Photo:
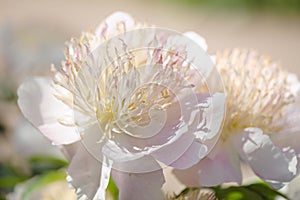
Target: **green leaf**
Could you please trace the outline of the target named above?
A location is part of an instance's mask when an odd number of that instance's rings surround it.
[[[31,167],[33,175],[36,175],[41,174],[46,172],[60,169],[68,166],[68,162],[64,160],[55,157],[49,156],[34,156],[29,159],[29,163]]]
[[[279,196],[284,198],[288,200],[288,197],[273,189],[265,183],[257,183],[253,184],[244,186],[232,186],[227,188],[215,187],[210,188],[215,191],[215,193],[216,197],[220,200],[274,200]]]
[[[26,180],[26,178],[16,177],[0,177],[0,188],[8,188],[13,187],[17,184],[25,180]]]
[[[4,191],[8,192],[12,191],[14,186],[19,183],[29,178],[29,176],[20,172],[13,167],[14,166],[6,165],[1,165],[0,163],[0,191]]]
[[[247,189],[248,188],[242,187],[231,187],[224,189],[220,189],[217,193],[216,191],[216,195],[218,199],[231,200],[265,200],[265,199],[255,192]]]
[[[112,196],[114,200],[117,200],[118,199],[119,191],[112,178],[110,178],[107,190],[109,191]]]
[[[66,167],[68,164],[68,162],[64,160],[58,158],[47,156],[35,156],[30,158],[28,162],[29,162],[31,170],[32,173],[28,174],[19,169],[12,165],[8,164],[0,164],[0,197],[4,196],[8,193],[13,191],[13,190],[16,185],[29,179],[36,175],[44,174],[50,172]]]
[[[256,183],[258,184],[253,184],[246,187],[249,189],[255,191],[258,193],[259,193],[267,199],[274,199],[279,196],[284,197],[282,198],[288,199],[288,197],[281,193],[273,189],[267,185],[263,183]]]

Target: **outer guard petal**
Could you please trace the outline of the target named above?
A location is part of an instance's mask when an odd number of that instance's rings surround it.
[[[58,100],[53,96],[53,90],[51,87],[51,80],[47,78],[37,77],[31,79],[27,79],[19,88],[17,93],[18,95],[18,104],[22,112],[26,118],[48,138],[54,144],[58,145],[65,144],[69,144],[78,141],[80,138],[79,134],[76,131],[76,127],[70,126],[65,126],[58,122],[59,118],[65,115],[72,115],[72,111],[69,107]]]

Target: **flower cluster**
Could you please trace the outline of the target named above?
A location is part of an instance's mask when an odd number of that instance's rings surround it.
[[[118,188],[120,199],[164,199],[162,188],[165,181],[163,167],[172,167],[177,178],[189,187],[214,186],[228,182],[242,183],[241,164],[249,165],[255,174],[277,189],[289,182],[300,172],[300,149],[297,143],[300,127],[298,123],[300,116],[299,96],[300,86],[296,76],[281,69],[279,65],[266,56],[262,56],[251,50],[227,50],[217,53],[215,57],[208,55],[206,42],[202,37],[193,32],[180,33],[156,28],[150,25],[135,21],[128,13],[118,12],[108,17],[92,32],[84,32],[80,38],[73,38],[66,43],[65,58],[60,67],[52,66],[53,78],[35,77],[27,80],[18,89],[18,104],[25,117],[44,135],[55,145],[59,146],[70,161],[67,180],[76,192],[78,199],[105,199],[105,192],[111,176]],[[215,199],[213,194],[203,195],[196,190],[181,198],[194,198]]]

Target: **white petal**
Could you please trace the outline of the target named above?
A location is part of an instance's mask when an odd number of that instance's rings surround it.
[[[180,182],[188,187],[199,187],[200,185],[199,173],[199,169],[198,165],[199,164],[195,165],[194,166],[187,169],[179,170],[181,169],[173,169],[173,173],[175,176]],[[202,161],[201,161],[202,163],[205,159]]]
[[[217,93],[212,96],[205,94],[196,94],[197,102],[187,101],[188,106],[182,108],[182,119],[186,121],[188,125],[187,127],[183,127],[178,130],[183,132],[183,135],[171,144],[167,145],[156,151],[151,154],[158,160],[162,162],[167,165],[170,165],[176,168],[177,167],[182,169],[190,167],[200,161],[204,157],[206,156],[216,143],[216,139],[219,138],[215,136],[219,133],[221,127],[224,116],[225,108],[225,98],[224,94]],[[193,112],[196,116],[191,116]],[[201,108],[200,104],[204,104]],[[190,99],[191,97],[187,97]],[[215,139],[211,138],[215,137]]]
[[[239,157],[235,150],[230,142],[227,142],[223,144],[220,144],[219,151],[218,153],[213,159],[209,158],[200,164],[201,165],[200,170],[201,170],[200,175],[200,182],[202,185],[211,186],[220,185],[218,184],[229,182],[235,182],[241,184],[242,180],[242,175],[240,167],[240,162]]]
[[[114,163],[113,168],[118,171],[129,173],[147,173],[149,172],[158,170],[162,168],[162,166],[158,165],[155,159],[150,155],[146,155],[138,159],[130,161],[119,163]]]
[[[208,108],[204,110],[203,115],[204,118],[201,120],[206,123],[200,128],[206,130],[204,131],[195,133],[197,138],[201,139],[202,142],[206,142],[204,141],[207,140],[211,139],[216,136],[220,131],[222,127],[222,123],[225,116],[225,104],[226,98],[225,94],[221,93],[215,93],[215,94],[207,96],[202,96],[203,99],[207,98],[208,104]]]
[[[71,162],[70,166],[68,170],[68,180],[73,187],[75,188],[79,198],[85,198],[97,200],[100,199],[104,199],[106,190],[109,180],[113,161],[109,159],[102,154],[101,150],[106,142],[105,139],[103,143],[99,142],[101,136],[101,132],[97,123],[83,130],[81,141],[70,145],[63,145],[63,151]]]
[[[85,197],[92,200],[96,193],[99,186],[100,175],[101,171],[101,163],[92,157],[86,150],[83,145],[79,143],[80,145],[78,149],[71,162],[67,171],[68,175],[67,179],[70,184],[76,189],[76,192],[79,198]]]
[[[68,145],[62,145],[61,144],[60,149],[64,155],[69,161],[72,160],[72,159],[75,155],[80,145],[80,142],[76,142]]]
[[[180,159],[184,154],[190,147],[193,144],[194,140],[194,136],[191,134],[187,132],[186,132],[179,138],[174,142],[168,145],[164,146],[151,154],[153,157],[168,166],[169,166],[173,163]],[[193,163],[193,161],[189,162],[191,163],[187,163],[186,162],[187,166],[183,163],[181,163],[185,165],[182,167],[188,167],[192,165]]]
[[[208,151],[208,150],[207,146],[198,142],[194,141],[191,145],[184,153],[182,156],[170,165],[171,166],[177,169],[185,169],[192,166],[196,164],[207,155]]]
[[[239,159],[238,155],[232,147],[231,143],[229,142],[223,144],[219,144],[220,146],[214,148],[218,148],[217,149],[213,158],[206,157],[197,164],[190,168],[185,170],[174,170],[174,173],[180,181],[189,186],[194,187],[202,185],[205,186],[215,186],[223,183],[230,182],[234,182],[241,183],[242,179],[242,175],[241,173]]]
[[[69,114],[73,112],[70,108],[58,100],[53,96],[53,90],[51,86],[51,80],[47,78],[35,77],[37,78],[27,79],[18,89],[18,104],[24,116],[36,127],[49,139],[56,145],[65,144],[69,144],[78,141],[80,138],[79,134],[76,131],[76,127],[66,126],[59,123],[58,120],[66,115],[71,115]]]
[[[114,140],[106,143],[103,149],[104,154],[112,159],[116,162],[122,162],[140,158],[145,155],[148,155],[155,151],[159,150],[179,140],[182,135],[188,131],[187,125],[182,125],[182,127],[179,127],[181,122],[180,119],[181,115],[180,111],[180,107],[176,104],[172,104],[167,110],[167,118],[166,123],[160,131],[152,137],[147,139],[134,137],[128,135],[123,133],[121,134],[116,134]],[[183,150],[178,155],[178,151],[180,151],[176,145],[173,145],[174,153],[174,158],[170,162],[177,160],[182,153],[189,147],[193,140],[194,136],[191,134],[188,135],[189,139],[184,142],[181,138],[182,146]],[[163,151],[164,151],[166,155],[169,155],[169,151],[166,147]]]
[[[129,13],[121,12],[120,11],[114,13],[109,16],[102,22],[100,24],[97,28],[95,32],[97,36],[100,36],[105,37],[108,35],[112,36],[117,34],[120,33],[121,33],[119,28],[120,28],[121,25],[126,30],[130,29],[134,26],[135,22],[131,15],[127,14]]]
[[[242,133],[238,135],[239,137],[235,138],[235,142],[238,150],[243,159],[248,162],[251,167],[256,174],[261,178],[273,185],[271,186],[278,188],[284,186],[284,183],[291,181],[295,177],[297,169],[297,158],[293,149],[282,149],[274,145],[269,136],[264,134],[261,129],[257,128],[247,128]]]
[[[182,35],[174,35],[168,38],[167,37],[167,42],[164,46],[165,49],[171,48],[175,48],[174,47],[178,49],[180,54],[182,55],[186,54],[186,59],[185,61],[190,63],[192,67],[191,67],[195,72],[191,75],[191,79],[189,79],[189,83],[192,80],[197,81],[195,85],[198,86],[202,86],[198,84],[203,84],[205,80],[209,75],[214,66],[214,62],[206,52],[207,46],[204,39],[200,36],[195,33],[191,32],[189,32]],[[185,46],[183,53],[180,49]]]
[[[110,140],[108,141],[107,141],[103,147],[102,151],[103,155],[104,155],[109,158],[114,160],[116,162],[122,162],[134,160],[139,158],[143,157],[144,154],[142,152],[134,153],[130,152],[123,147],[118,145],[115,141]]]
[[[300,171],[300,147],[299,143],[300,137],[299,132],[286,132],[288,133],[276,134],[272,134],[270,137],[275,146],[282,148],[280,149],[290,149],[294,150],[297,157],[298,162],[297,163],[297,175]]]
[[[112,166],[113,162],[105,157],[104,158],[102,161],[102,167],[101,171],[100,182],[99,187],[93,200],[99,200],[105,199],[106,190],[109,182],[111,171]]]
[[[208,46],[207,45],[206,41],[203,37],[196,33],[192,31],[188,31],[190,32],[186,32],[183,34],[195,42],[205,51],[207,51]]]
[[[114,170],[112,170],[112,176],[119,190],[119,199],[122,200],[142,200],[140,199],[147,200],[157,200],[164,199],[163,193],[162,193],[161,189],[164,182],[165,182],[163,172],[162,170],[159,170],[147,173],[129,173],[121,172]]]
[[[292,86],[289,88],[291,89],[291,93],[296,96],[297,95],[299,95],[300,89],[300,83],[296,74],[290,73],[289,73],[287,77],[287,83]]]

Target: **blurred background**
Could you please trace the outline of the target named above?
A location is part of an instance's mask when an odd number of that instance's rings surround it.
[[[209,46],[209,52],[213,53],[218,50],[235,47],[256,49],[261,53],[272,56],[274,60],[278,60],[286,69],[300,75],[300,0],[160,0],[149,1],[145,0],[98,0],[36,1],[32,0],[22,1],[0,0],[0,199],[4,199],[5,194],[12,191],[13,186],[17,183],[40,172],[46,168],[52,169],[59,168],[66,165],[60,152],[54,148],[34,129],[22,117],[16,104],[16,90],[19,84],[28,76],[49,74],[50,63],[59,64],[63,58],[63,51],[64,43],[72,37],[79,37],[83,30],[93,30],[101,20],[113,12],[119,10],[131,13],[137,19],[161,27],[167,28],[182,32],[192,30],[205,37]],[[48,166],[43,162],[47,160]]]

